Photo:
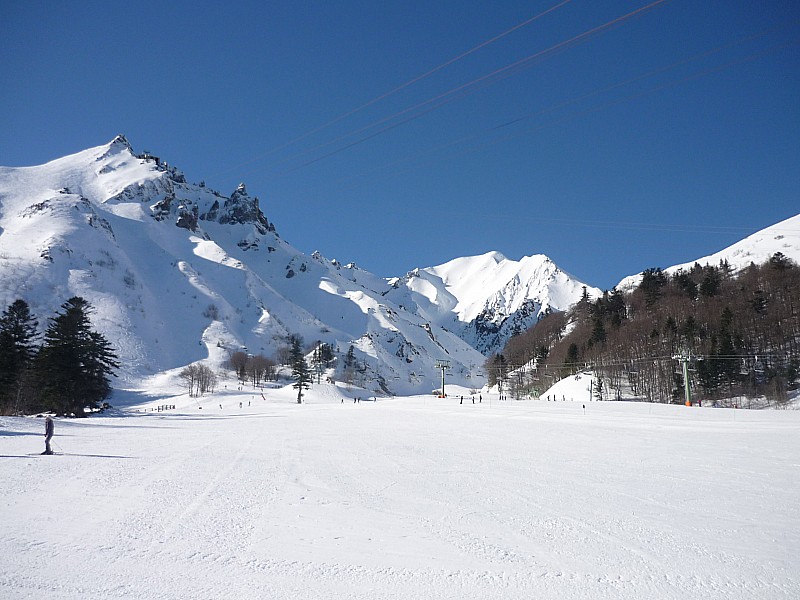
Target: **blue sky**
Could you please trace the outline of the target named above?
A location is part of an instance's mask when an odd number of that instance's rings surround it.
[[[794,0],[667,0],[626,18],[653,0],[419,1],[310,1],[288,2],[3,2],[0,16],[0,165],[34,165],[105,142],[124,132],[136,151],[149,150],[182,169],[189,178],[228,194],[243,180],[283,237],[298,249],[357,264],[385,277],[496,249],[512,259],[541,252],[582,281],[604,288],[648,267],[665,267],[711,254],[762,228],[800,213],[800,5]]]

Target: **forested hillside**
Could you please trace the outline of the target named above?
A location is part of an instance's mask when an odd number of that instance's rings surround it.
[[[486,362],[491,382],[503,381],[515,394],[542,391],[556,378],[587,368],[595,370],[594,396],[598,399],[613,399],[623,395],[654,402],[684,402],[684,388],[681,356],[688,359],[691,396],[696,401],[749,404],[749,399],[762,398],[777,406],[787,399],[787,392],[800,386],[800,267],[778,252],[764,265],[752,265],[734,274],[725,261],[716,266],[695,266],[669,275],[658,268],[645,271],[638,287],[626,295],[614,289],[593,301],[587,295],[569,312],[548,315],[530,330],[511,339],[501,355],[495,355]]]

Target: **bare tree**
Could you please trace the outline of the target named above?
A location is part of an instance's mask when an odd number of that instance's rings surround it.
[[[248,355],[242,351],[236,351],[231,354],[228,363],[231,369],[235,371],[239,380],[244,381],[247,376],[247,369]]]
[[[190,396],[201,396],[207,392],[213,392],[217,382],[217,377],[211,368],[206,365],[195,363],[184,368],[179,374],[182,380],[184,381],[188,388]]]
[[[275,377],[276,369],[276,365],[274,361],[261,354],[254,356],[248,357],[245,369],[248,377],[252,382],[254,387],[260,385],[262,381]]]

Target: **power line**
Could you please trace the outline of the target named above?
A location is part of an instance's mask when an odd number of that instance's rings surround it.
[[[524,135],[537,132],[547,127],[568,121],[665,88],[718,71],[782,48],[795,42],[784,43],[719,66],[696,73],[670,83],[664,84],[588,109],[570,114],[551,122],[505,136],[500,136],[480,144],[471,144],[456,154],[450,154],[437,160],[427,161],[421,158],[421,154],[429,155],[448,148],[473,141],[484,135],[519,123],[533,117],[551,113],[581,101],[666,72],[698,60],[703,59],[735,46],[755,40],[768,34],[798,24],[800,20],[769,28],[683,59],[625,80],[589,92],[542,109],[525,114],[487,129],[417,152],[413,155],[395,160],[361,174],[348,178],[353,182],[338,189],[350,189],[357,186],[360,182],[353,179],[363,178],[365,174],[381,172],[387,168],[405,163],[411,163],[406,168],[391,170],[388,174],[398,174],[452,159],[456,156]],[[438,108],[439,104],[423,112],[351,144],[281,173],[289,173],[365,141],[377,135]],[[317,149],[328,144],[321,144]]]
[[[735,65],[758,58],[772,52],[797,44],[800,40],[796,39],[770,47],[770,48],[727,63],[692,74],[677,80],[659,85],[637,93],[580,111],[566,115],[559,119],[530,128],[505,136],[500,136],[479,146],[472,147],[461,153],[483,147],[487,147],[501,142],[505,142],[523,135],[529,135],[550,127],[601,111],[606,109],[677,85],[715,73]]]
[[[276,164],[281,164],[312,153],[385,124],[404,115],[410,115],[398,123],[387,126],[360,139],[348,143],[321,156],[310,159],[301,164],[282,171],[281,174],[287,174],[311,165],[356,146],[431,112],[450,102],[470,94],[482,88],[512,76],[532,66],[538,61],[579,44],[608,29],[619,25],[630,19],[641,15],[670,0],[656,0],[656,1],[561,42],[504,66],[482,76],[363,126],[340,135],[333,139],[281,160]],[[280,147],[285,148],[299,138]],[[249,164],[263,157],[242,164]]]
[[[649,11],[670,0],[656,0],[656,1],[556,44],[497,69],[489,73],[430,98],[330,140],[301,153],[293,158],[311,153],[389,122],[404,115],[413,113],[402,122],[385,128],[330,152],[321,157],[310,160],[285,172],[292,172],[315,163],[365,142],[400,125],[410,122],[436,109],[453,100],[475,92],[482,86],[491,85],[529,68],[538,61],[577,45],[602,32]],[[419,110],[431,105],[434,106],[423,111]],[[458,93],[458,97],[451,97]]]
[[[484,41],[464,52],[405,82],[365,103],[338,116],[333,119],[266,152],[246,162],[235,165],[219,173],[225,173],[260,160],[273,153],[297,143],[377,103],[459,61],[485,47],[530,24],[544,16],[558,9],[572,1],[573,0],[563,0],[554,6],[519,23],[499,34]]]

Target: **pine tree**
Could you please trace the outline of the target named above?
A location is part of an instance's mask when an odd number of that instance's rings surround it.
[[[309,368],[302,351],[302,347],[299,339],[296,338],[292,340],[291,354],[292,376],[295,381],[292,387],[298,390],[297,403],[302,403],[303,389],[309,389],[312,382],[312,374]]]
[[[593,322],[593,326],[591,335],[589,341],[592,344],[604,344],[607,338],[607,334],[605,328],[602,318],[596,318]]]
[[[38,322],[31,314],[27,303],[21,299],[14,302],[5,310],[0,318],[0,413],[15,412],[20,408],[20,402],[27,373],[37,352],[34,343]]]
[[[344,381],[348,384],[353,384],[355,377],[355,373],[358,368],[358,362],[355,356],[354,346],[350,345],[344,359],[342,376]]]
[[[62,305],[62,312],[53,317],[45,333],[44,343],[38,356],[35,366],[45,408],[53,410],[58,414],[73,414],[78,417],[85,416],[84,407],[97,408],[100,402],[109,396],[111,389],[108,377],[119,367],[115,353],[104,336],[92,330],[89,316],[93,310],[91,306],[85,299],[75,296]]]
[[[568,346],[566,357],[564,361],[564,376],[574,373],[578,371],[579,349],[576,343],[572,343]]]
[[[354,367],[356,361],[354,349],[354,345],[350,345],[344,360],[344,368]]]
[[[496,353],[487,359],[484,364],[487,374],[489,387],[493,387],[494,385],[498,385],[502,388],[503,383],[507,376],[509,370],[507,360],[503,354]]]
[[[668,280],[666,274],[659,268],[651,268],[643,271],[641,281],[638,287],[644,294],[646,307],[650,307],[656,303],[663,293],[663,289],[666,285]]]

